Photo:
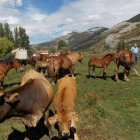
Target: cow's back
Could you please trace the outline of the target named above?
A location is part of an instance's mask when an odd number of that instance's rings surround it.
[[[69,111],[74,111],[75,109],[76,92],[76,83],[75,79],[67,76],[66,76],[62,78],[58,81],[58,90],[56,95],[54,99],[54,105],[57,112],[61,112],[62,110]]]

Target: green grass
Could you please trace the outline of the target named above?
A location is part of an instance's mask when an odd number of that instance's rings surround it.
[[[100,140],[139,140],[140,138],[140,81],[140,77],[135,76],[132,71],[129,77],[130,81],[128,82],[121,80],[119,82],[115,82],[112,78],[114,74],[115,64],[112,62],[109,66],[107,71],[108,79],[104,80],[100,78],[92,79],[94,78],[87,78],[87,64],[89,57],[92,55],[87,53],[84,56],[84,60],[83,64],[78,63],[76,66],[75,73],[77,73],[76,77],[77,83],[78,96],[77,101],[77,111],[79,115],[78,133],[81,140],[95,140],[93,139]],[[19,131],[24,132],[25,131],[24,126],[20,120],[8,120],[0,125],[0,140],[7,140],[10,135],[11,137],[12,131],[12,127]],[[15,82],[19,82],[21,77],[25,73],[17,73],[13,70],[11,70],[5,79],[5,84],[9,84]],[[96,69],[96,76],[102,76],[102,69]],[[49,140],[49,137],[45,135],[39,140]],[[140,64],[138,64],[137,69],[140,74]],[[11,87],[7,87],[7,89],[14,87],[18,85],[15,85]],[[122,67],[119,72],[123,72]],[[57,89],[57,86],[54,88]],[[28,69],[29,67],[25,68]]]

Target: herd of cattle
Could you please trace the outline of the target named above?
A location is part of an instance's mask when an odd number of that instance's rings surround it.
[[[17,117],[22,119],[24,124],[28,128],[36,127],[39,121],[43,118],[45,126],[48,128],[49,134],[51,136],[53,135],[52,126],[56,124],[58,125],[59,138],[68,138],[71,131],[73,134],[74,140],[80,140],[77,134],[76,125],[78,122],[78,115],[75,109],[76,100],[77,92],[76,80],[74,77],[74,68],[77,61],[82,62],[83,58],[82,53],[78,52],[73,52],[69,51],[65,54],[61,54],[58,56],[54,56],[49,58],[45,58],[42,60],[35,61],[36,71],[32,69],[28,70],[22,78],[20,86],[14,89],[6,91],[2,88],[0,88],[0,122],[4,122],[5,120],[13,117]],[[94,55],[90,58],[88,63],[89,71],[89,76],[91,67],[94,73],[96,67],[99,68],[103,68],[103,77],[106,78],[106,69],[111,60],[116,62],[116,73],[115,79],[118,80],[118,69],[120,65],[124,66],[124,80],[128,81],[127,74],[133,65],[134,63],[134,57],[130,51],[122,51],[118,53],[110,53],[106,55],[102,58],[98,58]],[[46,79],[44,75],[38,72],[36,72],[42,70],[47,71],[47,76],[50,76],[54,81],[58,80],[58,87],[57,92],[58,93],[54,94],[54,89],[51,83]],[[49,106],[53,101],[53,106],[55,111],[53,116],[49,116]],[[28,137],[28,132],[25,138],[26,140]],[[69,72],[72,76],[68,76]],[[95,72],[94,75],[95,77]]]

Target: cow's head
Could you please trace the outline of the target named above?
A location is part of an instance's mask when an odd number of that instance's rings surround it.
[[[76,113],[72,113],[68,112],[70,113],[60,113],[56,114],[53,116],[49,118],[48,119],[49,124],[54,125],[56,122],[58,125],[59,129],[62,136],[62,137],[66,137],[70,136],[70,128],[74,129],[72,128],[76,129],[75,127],[75,123],[79,122],[78,121],[78,115]]]

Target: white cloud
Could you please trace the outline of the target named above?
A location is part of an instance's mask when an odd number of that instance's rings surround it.
[[[119,22],[126,20],[139,13],[140,11],[140,4],[139,0],[125,0],[121,1],[107,0],[75,0],[71,2],[67,0],[63,0],[64,4],[59,8],[59,10],[54,13],[50,14],[47,14],[41,11],[41,9],[38,9],[30,5],[30,7],[26,7],[26,11],[21,11],[16,9],[15,6],[22,6],[22,5],[24,1],[20,0],[0,0],[0,22],[4,21],[8,21],[13,27],[17,26],[22,26],[26,28],[27,32],[31,38],[35,38],[39,37],[44,36],[51,38],[53,38],[60,35],[63,35],[72,31],[83,31],[89,28],[96,26],[101,26],[110,27],[118,23]],[[11,7],[6,7],[6,4],[11,5]]]
[[[0,0],[0,4],[3,5],[3,4],[6,5],[8,4],[12,6],[22,6],[22,0]]]

